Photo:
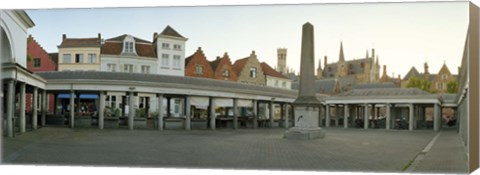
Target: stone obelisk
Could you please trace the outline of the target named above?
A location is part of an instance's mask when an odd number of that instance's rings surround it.
[[[291,139],[297,139],[308,140],[321,138],[325,138],[325,131],[318,126],[319,120],[319,108],[321,104],[319,100],[316,98],[316,94],[314,90],[314,84],[315,80],[314,71],[314,30],[313,25],[307,22],[303,25],[302,32],[301,57],[299,91],[297,99],[293,102],[295,118],[294,126],[284,133],[284,138]]]

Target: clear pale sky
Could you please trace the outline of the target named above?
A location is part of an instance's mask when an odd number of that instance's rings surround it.
[[[460,64],[468,23],[468,2],[422,2],[420,3],[376,3],[342,4],[284,5],[240,6],[184,7],[73,9],[54,9],[26,10],[36,25],[27,32],[32,34],[47,52],[57,52],[63,33],[72,38],[85,37],[96,37],[99,32],[105,40],[125,33],[150,41],[154,32],[161,32],[166,25],[170,25],[181,34],[189,39],[186,45],[186,56],[193,54],[197,48],[201,46],[209,61],[228,52],[232,61],[247,57],[254,49],[260,61],[265,61],[273,67],[277,64],[276,50],[280,47],[287,48],[287,65],[298,72],[300,60],[301,28],[306,21],[312,23],[315,28],[315,60],[321,59],[322,67],[324,63],[323,58],[326,54],[330,63],[338,60],[340,43],[342,40],[346,60],[365,57],[367,50],[375,49],[382,67],[386,63],[388,75],[399,74],[403,77],[413,65],[423,73],[423,62],[428,61],[430,73],[437,73],[445,61],[452,73],[457,74],[457,68]]]

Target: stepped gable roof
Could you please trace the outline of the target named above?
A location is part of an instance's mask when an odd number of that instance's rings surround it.
[[[244,67],[246,63],[250,57],[245,57],[247,58],[243,58],[235,61],[235,64],[234,62],[233,66],[237,72],[237,75],[239,75],[241,71]]]
[[[285,79],[289,79],[283,75],[269,66],[267,63],[263,62],[260,65],[265,75],[281,78]]]

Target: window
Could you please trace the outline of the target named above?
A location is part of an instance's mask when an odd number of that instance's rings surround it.
[[[97,62],[96,59],[96,54],[90,54],[92,53],[88,54],[88,57],[89,63],[96,63]]]
[[[63,63],[71,63],[71,54],[63,54]]]
[[[286,88],[286,82],[282,82],[282,87],[285,88]]]
[[[150,71],[150,66],[146,65],[142,65],[141,68],[141,72],[145,74],[149,74],[150,73],[149,69]]]
[[[75,54],[75,63],[83,63],[83,54]]]
[[[107,70],[110,72],[116,72],[116,65],[114,64],[107,64]]]
[[[180,55],[174,55],[173,58],[173,67],[178,68],[182,67],[181,66],[180,62],[181,64]]]
[[[275,80],[275,87],[278,87],[279,85],[279,81],[277,80]]]
[[[224,69],[223,74],[222,72],[223,77],[229,77],[230,76],[229,71],[228,69]]]
[[[34,58],[33,61],[33,67],[38,68],[41,66],[41,62],[40,58]]]
[[[167,49],[169,49],[169,43],[162,43],[162,48]]]
[[[131,72],[129,73],[133,72],[133,65],[131,64],[125,64],[124,67],[124,72]]]
[[[204,71],[203,69],[203,65],[196,65],[195,72],[197,75],[203,75]]]
[[[446,80],[447,79],[447,75],[446,74],[442,74],[442,76],[441,76],[443,80]]]
[[[365,64],[364,66],[364,62],[361,62],[361,68],[364,68]]]
[[[167,54],[162,54],[162,66],[165,67],[169,67],[169,55]]]
[[[124,45],[125,49],[124,47],[124,52],[129,53],[133,53],[133,42],[125,42]]]
[[[256,73],[257,69],[255,67],[251,67],[250,70],[250,77],[252,78],[256,78]]]
[[[181,45],[175,44],[174,45],[174,49],[177,50],[181,50]]]

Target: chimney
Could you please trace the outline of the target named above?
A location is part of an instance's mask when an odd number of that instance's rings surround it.
[[[386,69],[386,65],[384,65],[383,68],[383,74],[386,75],[388,75],[385,73],[387,73]]]
[[[65,40],[67,37],[67,35],[65,34],[62,35],[62,40]]]
[[[371,58],[375,58],[375,50],[376,49],[372,48],[372,54]]]
[[[101,40],[101,33],[98,33],[98,39]]]
[[[218,56],[217,55],[216,60],[218,60],[222,57]]]
[[[157,31],[156,33],[155,31],[153,35],[153,40],[151,41],[155,42],[158,35]]]
[[[324,56],[324,70],[326,68],[327,62],[327,56]]]

